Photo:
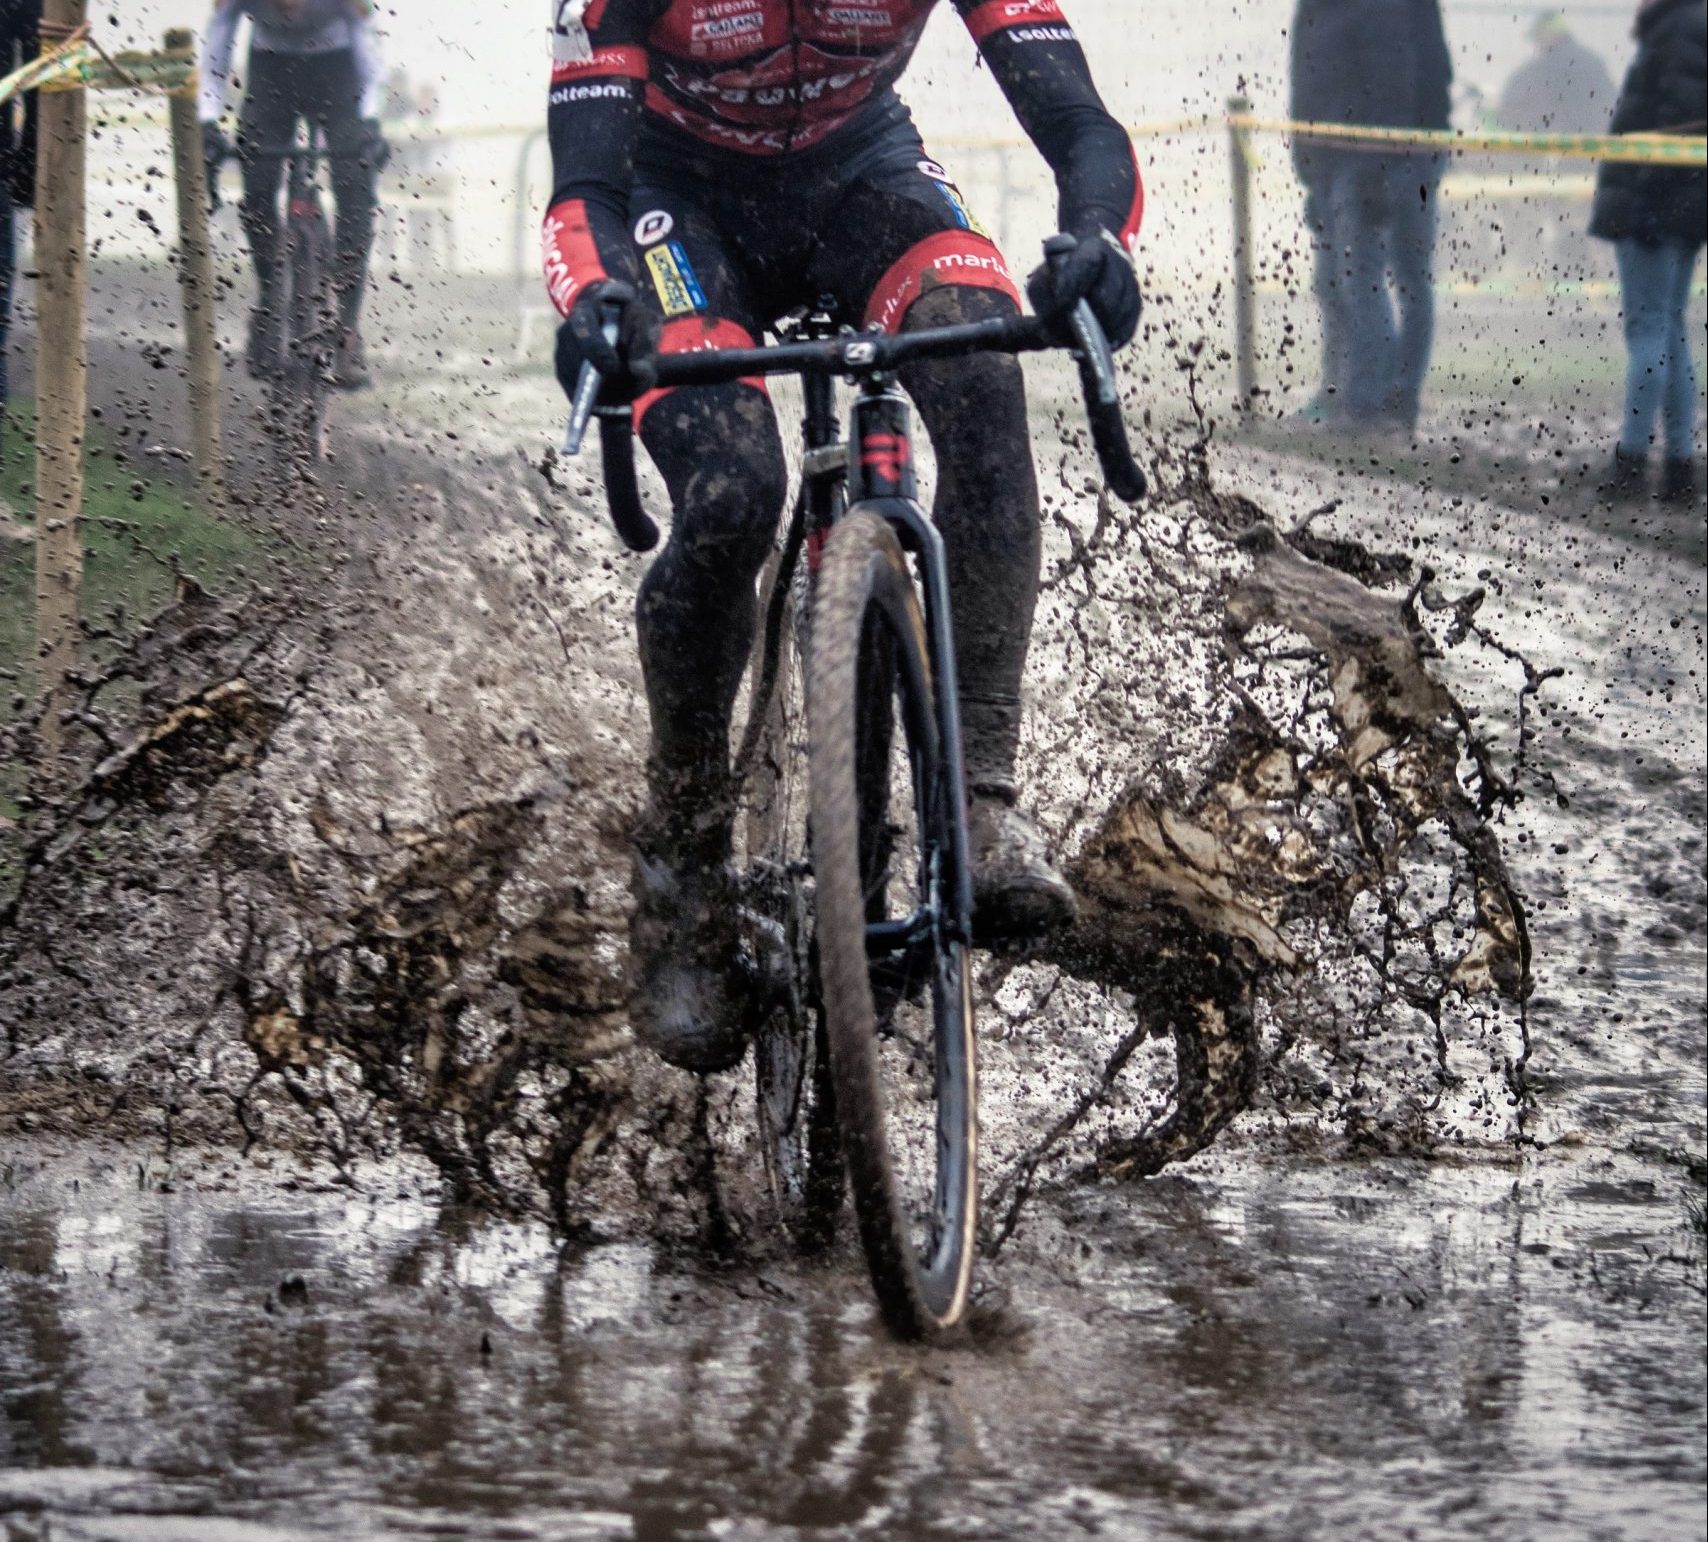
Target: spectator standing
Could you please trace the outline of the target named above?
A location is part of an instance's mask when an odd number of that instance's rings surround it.
[[[1698,481],[1694,455],[1695,378],[1685,312],[1693,273],[1708,223],[1708,171],[1655,164],[1602,162],[1598,178],[1589,233],[1614,244],[1628,357],[1623,421],[1611,468],[1609,491],[1626,496],[1640,494],[1647,486],[1647,463],[1658,416],[1662,426],[1665,454],[1659,492],[1668,501],[1687,503],[1695,497]],[[1701,135],[1708,131],[1708,4],[1703,0],[1643,0],[1636,17],[1637,53],[1627,73],[1613,115],[1610,133],[1669,132]]]
[[[33,206],[36,170],[36,92],[26,93],[21,107],[15,102],[0,103],[0,435],[3,435],[4,414],[9,398],[8,350],[16,260],[15,209]],[[0,76],[5,76],[38,56],[41,0],[0,0]]]
[[[1414,426],[1434,334],[1433,262],[1437,193],[1444,157],[1438,153],[1391,153],[1329,141],[1294,140],[1295,165],[1306,192],[1306,216],[1315,249],[1315,281],[1324,334],[1322,387],[1306,414],[1356,427]],[[1409,129],[1443,129],[1448,127],[1452,73],[1438,0],[1298,0],[1291,41],[1292,115],[1298,120]]]
[[[1536,52],[1507,79],[1494,115],[1498,128],[1513,132],[1575,134],[1600,134],[1615,90],[1606,66],[1597,54],[1574,37],[1560,11],[1549,11],[1539,15],[1528,33]]]

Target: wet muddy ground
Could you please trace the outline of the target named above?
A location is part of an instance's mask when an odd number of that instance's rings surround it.
[[[1218,485],[1250,495],[1276,520],[1428,561],[1449,598],[1484,588],[1480,622],[1537,668],[1567,671],[1527,697],[1520,662],[1470,642],[1434,663],[1511,765],[1523,732],[1526,796],[1493,823],[1528,909],[1534,953],[1522,1106],[1479,1122],[1477,1097],[1517,1043],[1507,1020],[1492,1051],[1455,1006],[1407,1129],[1436,1120],[1430,1141],[1385,1135],[1272,1083],[1209,1151],[1148,1180],[1052,1186],[993,1261],[975,1329],[956,1347],[919,1352],[885,1342],[852,1255],[807,1269],[760,1246],[721,1262],[632,1232],[605,1246],[563,1248],[547,1227],[445,1206],[440,1174],[405,1155],[336,1168],[275,1137],[241,1160],[220,1143],[110,1142],[36,1101],[52,1053],[107,1086],[115,1031],[175,1046],[164,1017],[20,1037],[0,1126],[0,1520],[8,1539],[558,1538],[1035,1537],[1675,1538],[1704,1535],[1704,1032],[1705,1028],[1704,573],[1691,531],[1505,482],[1492,500],[1428,471],[1452,463],[1447,413],[1424,447],[1219,444],[1210,457]],[[446,617],[443,656],[386,678],[378,644],[344,657],[335,712],[295,728],[274,761],[302,767],[337,752],[330,816],[353,832],[377,810],[404,821],[439,811],[458,776],[515,777],[534,751],[495,732],[476,755],[436,708],[470,696],[475,716],[562,731],[538,663],[560,646],[549,619],[575,617],[581,733],[609,760],[578,762],[583,787],[621,785],[636,717],[621,658],[627,573],[603,565],[596,529],[536,545],[481,518],[538,476],[518,456],[557,415],[547,382],[469,357],[451,364],[437,405],[411,399],[412,427],[344,459],[422,489],[364,549],[363,581],[415,584]],[[994,1141],[1012,1151],[1049,1052],[1013,1020],[987,1043]],[[1313,1072],[1337,1079],[1335,1107],[1379,1102],[1414,1040],[1355,1028]],[[467,452],[422,425],[475,410],[518,472],[483,471],[497,502],[447,507],[439,467]],[[506,575],[525,562],[556,569],[532,611]],[[351,410],[354,428],[398,414],[420,381]],[[488,667],[470,644],[509,626],[532,640]],[[403,763],[386,724],[408,722]]]
[[[5,1257],[0,1353],[6,1424],[0,1507],[13,1539],[389,1537],[591,1538],[954,1537],[1686,1537],[1701,1533],[1703,1466],[1700,1257],[1687,1232],[1686,1175],[1611,1152],[1520,1162],[1315,1161],[1236,1144],[1182,1173],[1054,1202],[998,1274],[1001,1296],[960,1348],[911,1352],[884,1340],[852,1264],[719,1273],[633,1245],[560,1254],[544,1231],[469,1222],[386,1186],[354,1196],[216,1161],[141,1173],[134,1151],[15,1161],[0,1218]]]

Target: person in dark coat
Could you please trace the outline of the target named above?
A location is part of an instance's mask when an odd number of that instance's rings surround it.
[[[1698,479],[1693,450],[1695,379],[1685,312],[1693,274],[1708,222],[1708,171],[1657,164],[1605,162],[1600,166],[1590,226],[1591,235],[1615,243],[1628,355],[1624,419],[1612,466],[1609,491],[1626,495],[1643,491],[1658,416],[1663,430],[1665,455],[1659,492],[1670,501],[1688,502],[1695,497]],[[1609,129],[1612,134],[1662,132],[1701,135],[1708,131],[1708,0],[1643,0],[1634,25],[1639,48],[1625,78]]]
[[[1444,158],[1438,153],[1394,153],[1299,138],[1294,143],[1294,163],[1306,191],[1306,219],[1312,231],[1324,338],[1323,386],[1307,414],[1360,426],[1413,426],[1434,337],[1433,259],[1437,187]],[[1291,41],[1292,115],[1296,120],[1439,130],[1448,126],[1452,72],[1438,0],[1298,0]]]
[[[1594,134],[1601,132],[1614,92],[1612,79],[1602,59],[1573,35],[1560,11],[1549,11],[1539,15],[1528,33],[1536,52],[1513,72],[1503,89],[1494,116],[1498,127],[1512,132]]]
[[[34,205],[36,142],[36,93],[26,94],[21,110],[15,102],[0,103],[0,426],[3,422],[9,387],[8,349],[13,288],[16,270],[15,207]],[[41,0],[0,0],[0,76],[7,75],[38,56]]]

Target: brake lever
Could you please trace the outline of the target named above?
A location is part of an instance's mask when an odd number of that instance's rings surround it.
[[[1117,405],[1119,399],[1118,382],[1111,348],[1101,326],[1097,324],[1088,301],[1082,298],[1074,306],[1068,317],[1068,325],[1078,349],[1079,356],[1087,368],[1094,386],[1096,403],[1103,406]]]
[[[578,456],[584,441],[588,424],[594,414],[596,401],[603,377],[590,361],[584,360],[578,374],[563,446],[563,454],[568,457]],[[602,328],[603,335],[608,344],[615,348],[618,337],[617,307],[608,304]]]
[[[1072,352],[1079,370],[1094,447],[1106,481],[1117,496],[1127,503],[1136,503],[1145,497],[1149,488],[1142,469],[1132,455],[1122,412],[1112,349],[1087,300],[1081,297],[1065,318],[1067,332],[1074,346]],[[1059,270],[1078,246],[1072,235],[1060,234],[1045,242],[1045,257],[1051,268]]]

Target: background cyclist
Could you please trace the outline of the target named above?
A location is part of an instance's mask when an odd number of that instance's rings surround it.
[[[251,317],[245,361],[257,379],[271,371],[278,352],[282,318],[275,293],[279,233],[278,199],[284,164],[255,151],[291,143],[301,118],[321,128],[333,157],[330,172],[336,211],[334,285],[340,330],[333,363],[334,382],[348,390],[370,383],[359,321],[377,207],[376,179],[388,153],[377,122],[379,74],[369,0],[216,0],[203,43],[199,111],[211,186],[230,150],[219,123],[225,105],[238,26],[245,15],[251,20],[250,48],[238,137],[244,189],[241,214],[258,280],[257,302]]]

